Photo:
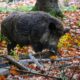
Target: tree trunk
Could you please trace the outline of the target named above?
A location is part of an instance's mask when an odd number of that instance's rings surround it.
[[[38,10],[48,12],[52,15],[62,17],[63,15],[60,9],[58,4],[58,0],[37,0],[37,1],[34,8],[32,9],[34,10]]]

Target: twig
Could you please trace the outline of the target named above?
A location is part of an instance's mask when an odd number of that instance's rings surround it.
[[[49,78],[57,79],[57,80],[61,78],[57,78],[57,77],[49,76],[49,75],[41,74],[41,73],[34,73],[34,72],[30,72],[25,70],[19,70],[19,69],[15,69],[17,71],[25,74],[25,73],[28,73],[28,74],[39,75],[39,76],[48,77]],[[6,69],[10,69],[10,68],[6,68]],[[14,70],[14,69],[13,70]]]
[[[19,69],[29,71],[36,73],[38,73],[38,71],[36,71],[27,67],[26,67],[20,63],[15,60],[15,59],[8,55],[4,56],[1,57],[3,57],[13,64],[14,65],[18,67]]]
[[[68,61],[72,59],[80,59],[80,56],[75,56],[73,57],[63,58],[59,58],[53,61]]]
[[[39,61],[30,53],[29,52],[29,56],[32,61],[39,67],[42,69],[43,69],[43,65],[39,63]]]

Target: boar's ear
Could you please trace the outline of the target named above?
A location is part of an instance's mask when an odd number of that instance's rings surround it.
[[[50,23],[48,27],[50,32],[52,33],[52,32],[57,30],[55,23]]]

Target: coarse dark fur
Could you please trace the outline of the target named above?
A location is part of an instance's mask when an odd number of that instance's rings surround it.
[[[44,12],[39,11],[37,12],[30,12],[26,13],[22,12],[14,12],[12,13],[2,21],[1,28],[1,33],[9,39],[11,43],[8,44],[8,50],[10,53],[10,50],[14,48],[17,45],[15,44],[19,44],[23,46],[24,45],[32,45],[33,48],[36,52],[41,51],[46,48],[51,49],[51,48],[56,49],[57,47],[58,42],[60,37],[64,34],[64,31],[62,23],[57,19]]]

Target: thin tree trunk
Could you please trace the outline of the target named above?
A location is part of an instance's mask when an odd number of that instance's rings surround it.
[[[53,15],[57,16],[62,17],[63,15],[60,9],[58,4],[58,0],[37,0],[37,1],[34,8],[32,9],[35,10],[36,10],[48,12]]]

